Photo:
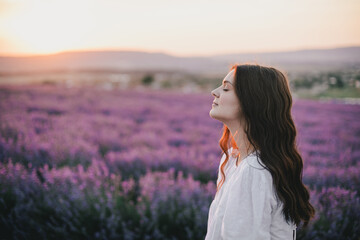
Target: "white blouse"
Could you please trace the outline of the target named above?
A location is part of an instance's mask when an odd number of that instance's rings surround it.
[[[231,240],[235,239],[252,240],[290,240],[296,238],[296,224],[287,224],[282,214],[282,202],[277,202],[275,195],[275,188],[272,181],[272,176],[269,171],[264,168],[257,162],[257,157],[255,152],[243,159],[237,167],[236,164],[236,158],[231,156],[232,148],[229,150],[229,159],[224,168],[226,179],[221,188],[210,205],[207,228],[207,232],[205,240]],[[226,156],[224,153],[220,162],[217,182],[218,184],[221,178],[220,167]],[[265,166],[259,158],[258,159]]]

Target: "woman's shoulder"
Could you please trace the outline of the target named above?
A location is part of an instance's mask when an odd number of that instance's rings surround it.
[[[265,165],[262,161],[258,152],[254,152],[251,154],[246,158],[244,160],[248,165],[259,170],[266,170]]]
[[[238,181],[258,181],[264,183],[264,187],[265,186],[271,191],[273,191],[273,187],[272,185],[273,181],[271,173],[265,168],[265,166],[258,155],[255,152],[247,157],[242,161],[244,162],[240,164],[238,171]]]
[[[265,164],[261,161],[259,151],[256,151],[252,153],[244,159],[242,160],[244,161],[252,167],[260,170],[264,170],[265,168],[264,169]],[[227,150],[227,152],[230,160],[235,157],[232,156],[233,151],[233,147],[232,147]],[[226,158],[226,155],[223,151],[220,163],[220,165],[224,162]]]
[[[262,191],[265,190],[270,193],[270,202],[273,208],[277,205],[276,195],[274,191],[273,180],[271,173],[263,166],[265,166],[261,160],[256,154],[253,154],[244,159],[244,163],[240,167],[237,181],[239,181],[243,184],[248,185],[250,184],[254,190],[259,190],[260,185]]]

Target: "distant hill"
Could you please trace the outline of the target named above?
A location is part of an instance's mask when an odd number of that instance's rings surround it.
[[[360,67],[360,47],[345,47],[346,48],[304,50],[283,52],[257,53],[226,54],[207,57],[179,57],[161,53],[153,53],[130,51],[106,51],[66,52],[50,55],[45,55],[22,57],[0,57],[0,73],[2,74],[22,72],[23,73],[57,71],[76,71],[99,70],[117,71],[132,70],[158,70],[175,71],[219,73],[227,71],[230,65],[237,62],[241,63],[248,62],[263,64],[270,64],[281,67],[286,70],[300,70],[330,68],[340,68],[345,66]]]
[[[304,50],[281,52],[257,53],[228,54],[218,55],[210,58],[218,61],[232,61],[237,60],[246,61],[250,59],[258,59],[263,61],[283,63],[289,62],[300,63],[317,63],[322,62],[331,63],[329,62],[338,63],[360,63],[360,47],[346,47],[344,48],[324,49]]]
[[[288,70],[296,70],[327,69],[347,67],[360,67],[360,47],[342,47],[344,48],[302,50],[294,51],[280,52],[258,53],[227,54],[213,56],[211,59],[216,61],[227,62],[256,62],[266,64],[277,65]]]
[[[134,70],[138,69],[149,70],[159,69],[170,70],[180,70],[189,71],[196,70],[196,68],[206,68],[218,65],[218,63],[211,59],[198,57],[186,58],[178,57],[160,53],[151,53],[131,51],[88,51],[84,52],[66,52],[57,54],[42,56],[16,57],[0,57],[0,72],[22,72],[45,71],[61,71],[65,70],[69,71],[76,70],[94,69],[109,70]]]

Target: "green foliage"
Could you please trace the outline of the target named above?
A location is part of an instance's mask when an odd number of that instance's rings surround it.
[[[161,83],[161,87],[164,88],[171,88],[172,86],[171,82],[169,81],[165,81]]]
[[[330,79],[329,86],[333,88],[343,88],[345,85],[344,81],[342,79],[341,74],[336,72],[337,73],[329,73],[328,75],[328,79]],[[334,81],[331,81],[332,80]]]
[[[313,83],[310,79],[306,78],[297,78],[292,81],[292,85],[293,85],[295,89],[304,88],[309,89],[313,87]]]
[[[360,98],[360,89],[353,88],[349,87],[345,87],[343,88],[330,88],[323,92],[317,95],[316,98],[322,97],[333,98]]]
[[[145,85],[151,85],[154,81],[154,79],[152,75],[145,75],[142,80],[142,84]]]

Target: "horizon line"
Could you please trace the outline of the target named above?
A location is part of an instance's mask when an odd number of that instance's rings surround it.
[[[360,47],[360,45],[343,45],[341,46],[326,47],[322,48],[318,47],[299,48],[284,50],[253,51],[247,52],[235,51],[231,53],[227,52],[209,54],[205,55],[204,54],[184,55],[175,54],[165,50],[155,50],[136,48],[126,48],[128,49],[120,48],[101,48],[79,49],[67,50],[49,53],[32,53],[4,54],[4,55],[0,53],[0,57],[20,58],[23,57],[39,57],[52,56],[67,53],[95,52],[133,52],[155,54],[162,54],[171,56],[176,57],[184,58],[201,57],[209,57],[223,55],[251,54],[279,53],[284,53],[304,51],[319,50],[335,50],[333,49]]]

